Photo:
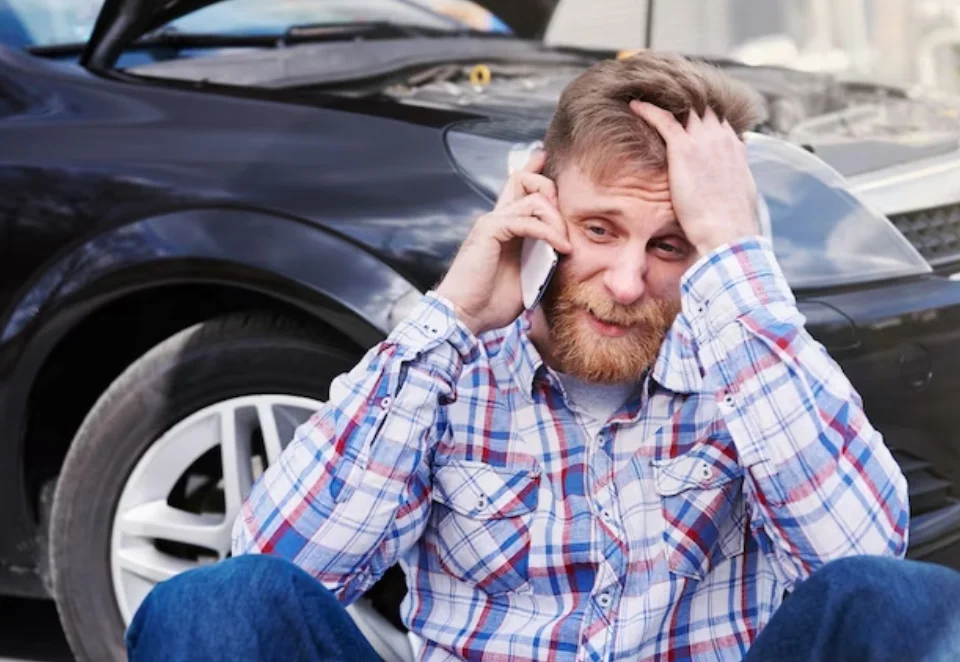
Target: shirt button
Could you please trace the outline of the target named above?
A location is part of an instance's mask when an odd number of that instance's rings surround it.
[[[602,511],[602,518],[608,521],[612,520],[613,516],[611,511],[606,509]]]
[[[713,470],[709,463],[704,461],[700,465],[699,470],[701,479],[705,481],[713,477]]]
[[[486,495],[480,495],[478,498],[477,504],[477,508],[481,510],[485,509],[487,505],[487,500],[485,496]]]
[[[734,408],[736,403],[734,397],[729,393],[724,397],[723,401],[726,406],[730,408]]]
[[[603,433],[601,433],[596,436],[596,442],[597,444],[602,446],[605,442],[605,437]]]
[[[385,409],[389,409],[392,403],[392,399],[390,396],[386,396],[381,399],[380,404],[381,408]]]
[[[612,602],[611,596],[607,593],[603,593],[598,596],[598,602],[601,606],[605,608],[609,607]]]

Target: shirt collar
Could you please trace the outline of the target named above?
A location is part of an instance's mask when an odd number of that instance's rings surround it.
[[[506,331],[503,348],[505,365],[520,391],[528,399],[532,401],[535,385],[535,380],[539,371],[544,365],[542,358],[529,336],[529,332],[532,326],[532,315],[531,311],[525,311]]]
[[[703,373],[698,360],[692,330],[682,314],[677,317],[667,334],[652,371],[652,377],[660,386],[678,393],[692,393],[700,391],[702,387]]]

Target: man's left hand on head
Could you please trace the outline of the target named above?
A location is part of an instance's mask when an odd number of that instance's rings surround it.
[[[630,103],[631,110],[658,131],[666,143],[671,198],[679,222],[688,240],[702,256],[726,244],[733,243],[758,233],[756,214],[756,186],[748,164],[746,147],[728,122],[720,120],[709,107],[702,118],[692,111],[685,127],[670,112],[648,103],[635,100]]]

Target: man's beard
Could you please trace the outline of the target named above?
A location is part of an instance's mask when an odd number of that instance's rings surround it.
[[[602,383],[626,383],[638,381],[643,373],[654,364],[667,333],[681,309],[679,299],[647,298],[638,304],[627,306],[597,295],[584,283],[571,283],[559,269],[544,296],[543,307],[551,339],[551,353],[561,371],[584,381]],[[619,337],[604,336],[592,329],[584,313],[591,313],[601,321],[631,327],[626,334]]]

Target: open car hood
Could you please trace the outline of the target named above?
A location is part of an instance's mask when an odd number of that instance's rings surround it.
[[[125,48],[144,34],[182,16],[223,0],[105,0],[97,19],[90,38],[80,59],[82,65],[91,68],[108,68],[114,63]],[[473,0],[500,18],[518,37],[538,39],[543,37],[551,16],[559,0]]]

